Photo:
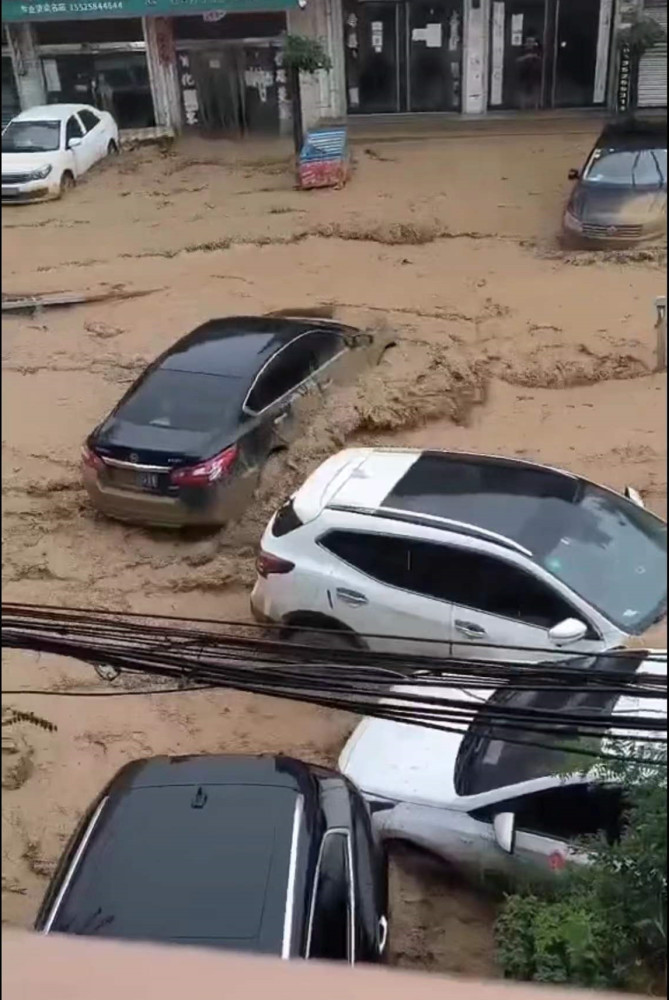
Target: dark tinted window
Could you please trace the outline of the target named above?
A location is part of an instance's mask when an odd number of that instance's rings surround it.
[[[319,367],[325,364],[343,350],[345,345],[342,336],[337,331],[315,331],[306,335],[302,338],[302,342],[305,348],[312,354],[314,367]]]
[[[594,685],[578,690],[558,687],[532,691],[500,688],[478,713],[461,744],[455,766],[455,784],[458,795],[473,795],[564,772],[570,765],[563,748],[567,746],[573,747],[579,740],[562,725],[554,737],[541,733],[541,747],[527,745],[532,741],[532,734],[522,727],[522,713],[551,713],[606,717],[612,712],[620,696],[619,690]],[[621,683],[634,676],[644,657],[644,653],[633,653],[628,656],[608,658],[602,668],[619,674]],[[519,719],[519,729],[496,727],[486,708],[514,711]],[[568,661],[569,666],[596,670],[588,658]]]
[[[281,537],[295,530],[303,524],[294,509],[293,501],[289,500],[278,511],[272,524],[272,535],[275,537]]]
[[[545,628],[550,628],[566,618],[575,616],[574,609],[551,589],[540,581],[507,562],[497,558],[476,552],[444,547],[442,556],[441,571],[447,579],[446,588],[453,603]]]
[[[122,402],[115,416],[120,419],[136,425],[196,432],[233,429],[236,425],[240,410],[242,392],[240,386],[240,381],[235,379],[162,369],[156,369],[142,379]]]
[[[314,371],[316,366],[313,355],[304,344],[305,338],[301,338],[280,351],[274,359],[269,363],[252,390],[246,405],[253,412],[258,413],[294,389]]]
[[[66,132],[66,144],[70,142],[71,139],[76,138],[81,138],[83,134],[81,126],[75,116],[71,116],[67,121]]]
[[[495,558],[432,543],[391,536],[342,531],[329,533],[321,541],[322,545],[339,557],[379,581],[417,593],[547,628],[574,614],[573,609],[546,587],[525,573]]]
[[[350,881],[348,861],[348,837],[342,833],[331,833],[326,835],[323,841],[314,899],[309,958],[331,960],[345,960],[349,958],[350,910]]]
[[[60,135],[61,123],[57,121],[32,122],[25,121],[10,123],[2,136],[2,151],[11,153],[26,152],[38,152],[57,151],[60,146]]]
[[[624,809],[624,802],[621,790],[616,787],[582,783],[563,786],[523,796],[496,805],[495,811],[509,811],[515,813],[517,829],[545,836],[568,841],[604,833],[610,842],[619,838]]]
[[[89,132],[99,124],[100,118],[92,112],[86,109],[84,109],[78,114],[87,132]]]
[[[493,459],[480,460],[424,452],[386,498],[382,506],[440,516],[501,534],[526,548],[536,562],[605,614],[615,624],[626,631],[642,632],[663,610],[666,600],[666,525],[647,511],[603,488],[546,469]]]

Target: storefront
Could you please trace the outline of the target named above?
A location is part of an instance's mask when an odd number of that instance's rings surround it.
[[[122,129],[142,129],[156,125],[176,130],[191,126],[210,132],[240,135],[249,132],[277,133],[290,128],[290,103],[284,72],[281,67],[282,37],[287,29],[287,10],[299,7],[299,0],[92,0],[84,4],[71,0],[55,3],[3,0],[3,17],[8,22],[7,45],[3,49],[3,114],[10,116],[17,110],[16,104],[26,107],[40,103],[83,102],[111,111]],[[19,83],[16,102],[10,106],[11,88],[5,103],[5,77]]]
[[[12,65],[11,56],[2,54],[2,127],[4,128],[11,118],[15,116],[20,110],[20,103]]]
[[[592,107],[605,104],[607,99],[607,83],[611,44],[613,0],[492,0],[490,39],[489,108],[536,110],[540,109]]]
[[[638,103],[640,108],[667,107],[667,44],[666,40],[667,22],[667,0],[645,0],[644,7],[644,13],[655,20],[665,30],[665,40],[654,46],[643,55],[639,68],[638,93]]]
[[[459,112],[461,108],[462,86],[462,0],[383,0],[345,0],[343,9],[345,62],[347,82],[347,102],[349,114],[372,114],[402,112]]]

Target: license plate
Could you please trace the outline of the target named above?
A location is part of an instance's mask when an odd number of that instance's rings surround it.
[[[158,475],[155,473],[150,473],[142,472],[137,475],[137,481],[140,488],[144,490],[156,490],[158,487]]]
[[[19,193],[19,188],[16,186],[10,186],[2,185],[2,195],[13,195]]]

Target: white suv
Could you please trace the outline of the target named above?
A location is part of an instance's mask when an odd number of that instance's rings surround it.
[[[326,643],[360,645],[373,650],[423,654],[536,660],[551,652],[590,653],[621,646],[631,635],[639,635],[664,616],[666,608],[666,523],[647,511],[633,490],[625,496],[563,471],[513,459],[458,453],[363,448],[343,450],[322,464],[272,518],[262,538],[251,605],[256,619],[302,629],[336,629]],[[294,641],[309,642],[308,633],[292,633]]]

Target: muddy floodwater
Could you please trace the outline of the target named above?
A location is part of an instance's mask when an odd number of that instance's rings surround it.
[[[570,167],[580,163],[594,135],[491,136],[357,146],[355,175],[344,191],[297,192],[285,147],[185,142],[173,150],[135,150],[93,172],[64,202],[10,207],[3,211],[3,292],[20,293],[126,288],[150,290],[151,294],[3,319],[3,599],[234,620],[247,618],[255,547],[270,512],[324,456],[347,444],[384,444],[462,449],[526,457],[565,467],[617,488],[634,484],[651,508],[666,516],[666,375],[654,373],[654,298],[665,289],[665,248],[603,254],[562,251],[555,242]],[[77,466],[81,442],[148,362],[187,330],[215,316],[315,308],[359,326],[387,333],[397,342],[379,365],[329,397],[296,448],[267,468],[257,497],[240,522],[211,537],[196,540],[109,522],[89,509]],[[195,693],[111,698],[12,697],[5,702],[55,722],[56,733],[24,725],[3,729],[3,920],[30,925],[57,856],[82,809],[121,764],[135,757],[158,753],[278,751],[332,764],[356,719],[341,713],[242,694]],[[392,866],[392,951],[397,963],[468,974],[494,974],[493,902],[427,859],[401,850]],[[3,658],[3,688],[104,690],[89,667],[60,659],[8,652]]]

